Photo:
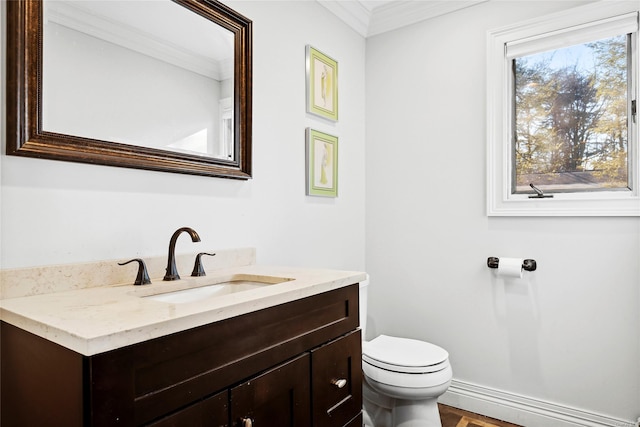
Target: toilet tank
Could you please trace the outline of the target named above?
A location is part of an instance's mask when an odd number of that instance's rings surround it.
[[[362,339],[365,340],[366,336],[367,310],[368,304],[367,299],[368,295],[369,275],[367,275],[365,280],[359,283],[359,314],[360,326],[362,334]]]

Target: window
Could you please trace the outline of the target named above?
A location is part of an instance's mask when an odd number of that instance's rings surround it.
[[[628,51],[630,35],[620,35],[596,41],[519,57],[512,59],[514,90],[513,100],[515,111],[513,117],[515,166],[513,170],[515,182],[511,192],[520,193],[531,192],[530,183],[547,192],[618,190],[628,190],[630,186],[628,180],[628,78]]]
[[[488,32],[488,192],[487,215],[614,215],[640,216],[640,192],[638,176],[638,144],[635,109],[636,95],[638,12],[626,4],[607,2],[607,5],[592,5],[506,28]]]

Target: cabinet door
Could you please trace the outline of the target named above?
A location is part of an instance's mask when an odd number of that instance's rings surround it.
[[[233,427],[265,426],[284,427],[310,427],[310,355],[306,353],[296,358],[278,366],[231,389],[231,419]]]
[[[363,427],[364,425],[363,421],[363,417],[362,413],[359,414],[347,424],[343,427]]]
[[[362,375],[361,352],[361,338],[360,329],[353,332],[316,349],[312,350],[312,378],[313,408],[313,427],[341,427],[346,425],[360,413],[362,408]]]
[[[229,427],[228,396],[228,391],[225,391],[203,400],[158,421],[148,424],[148,427]]]

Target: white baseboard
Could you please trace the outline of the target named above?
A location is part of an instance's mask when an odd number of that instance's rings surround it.
[[[446,393],[440,397],[438,401],[443,404],[513,423],[526,427],[638,427],[638,422],[614,418],[565,406],[547,402],[516,394],[476,385],[454,379]]]

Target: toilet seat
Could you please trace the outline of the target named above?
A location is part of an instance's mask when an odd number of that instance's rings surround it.
[[[449,383],[452,378],[452,370],[449,363],[443,364],[444,368],[435,372],[423,373],[407,373],[392,371],[375,366],[363,360],[362,367],[365,380],[377,389],[381,390],[384,389],[383,393],[390,396],[400,398],[407,398],[397,395],[399,389],[423,389],[423,391]],[[390,390],[395,389],[395,394]]]
[[[362,343],[363,361],[375,367],[389,371],[410,374],[424,374],[437,372],[446,369],[449,365],[448,356],[448,352],[440,347],[427,342],[405,338],[401,338],[383,335],[380,335],[371,341]]]

